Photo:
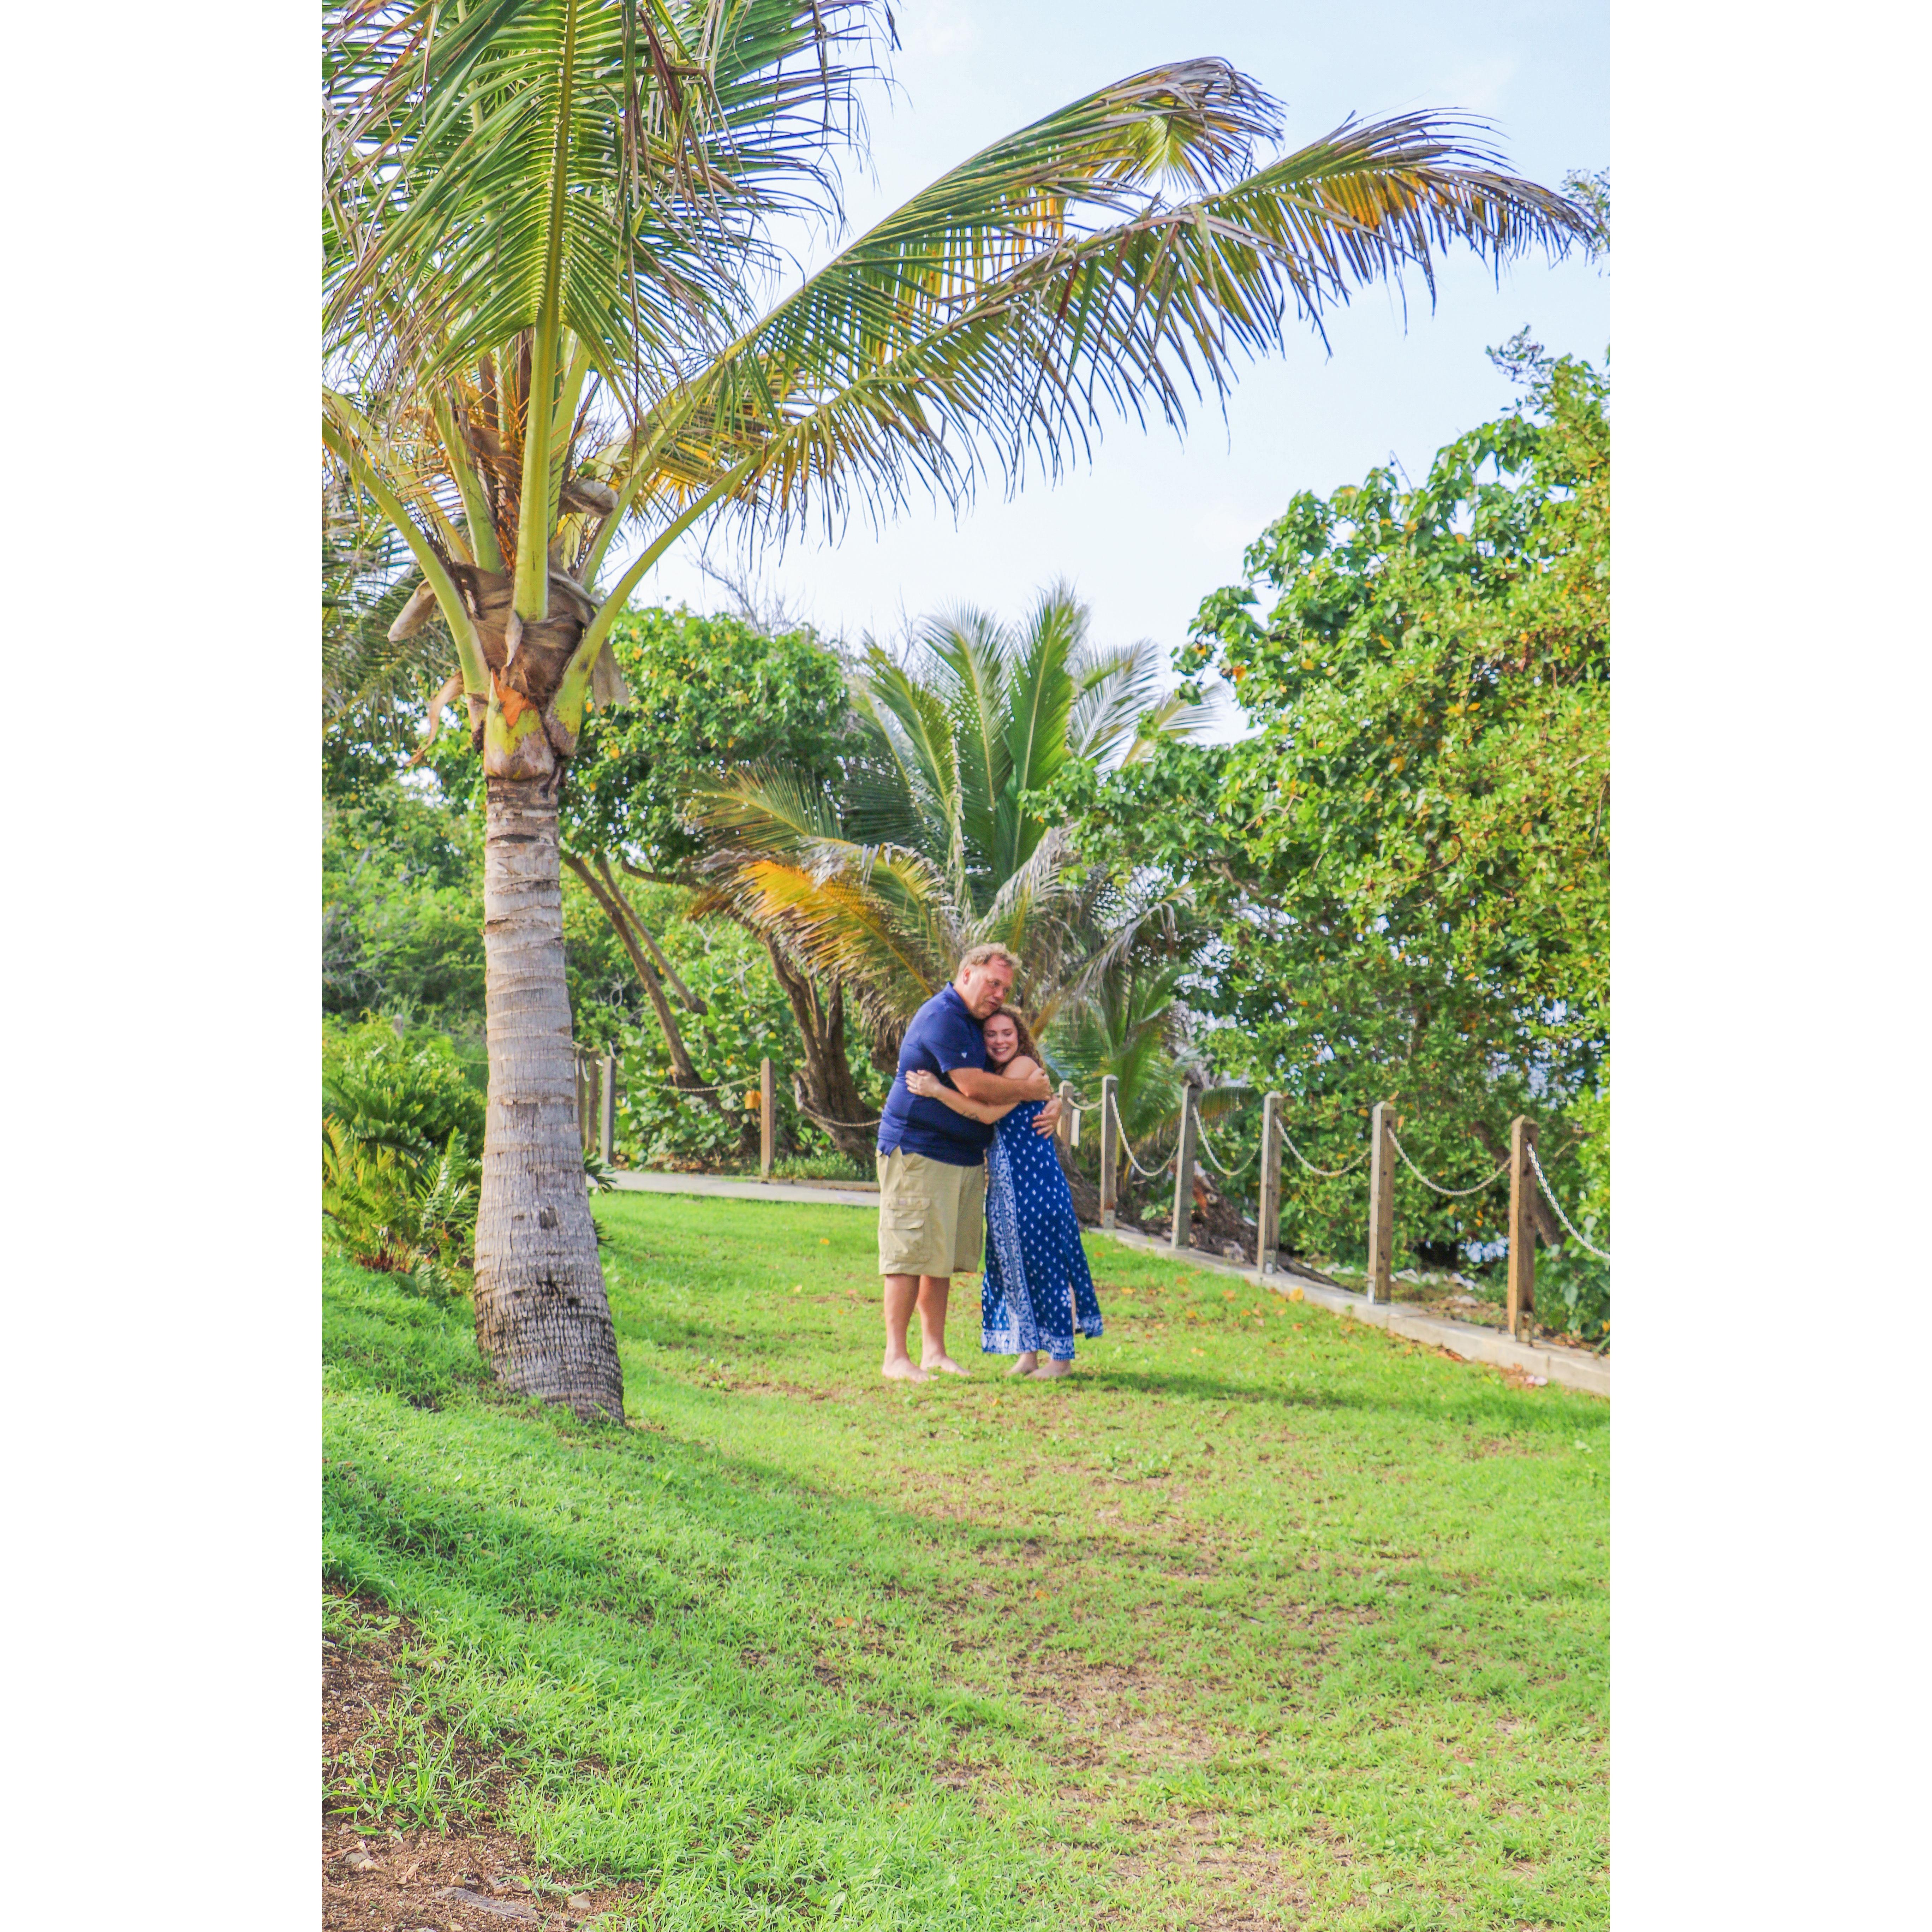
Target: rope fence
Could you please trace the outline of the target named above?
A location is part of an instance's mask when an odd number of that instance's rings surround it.
[[[1290,1155],[1310,1177],[1341,1180],[1366,1162],[1369,1166],[1367,1291],[1370,1301],[1389,1301],[1394,1294],[1394,1180],[1399,1164],[1431,1194],[1448,1200],[1471,1200],[1508,1179],[1510,1191],[1506,1323],[1510,1335],[1525,1339],[1533,1332],[1534,1258],[1539,1235],[1535,1209],[1538,1189],[1566,1234],[1582,1250],[1608,1264],[1610,1254],[1583,1237],[1556,1200],[1537,1154],[1535,1124],[1521,1116],[1510,1123],[1510,1154],[1490,1173],[1468,1185],[1451,1186],[1424,1172],[1399,1140],[1393,1103],[1383,1102],[1372,1108],[1369,1142],[1343,1166],[1325,1168],[1310,1159],[1288,1133],[1282,1118],[1286,1096],[1274,1092],[1263,1097],[1260,1141],[1243,1160],[1231,1163],[1200,1117],[1200,1090],[1185,1089],[1179,1135],[1174,1151],[1159,1169],[1150,1170],[1138,1158],[1120,1112],[1116,1081],[1103,1079],[1100,1205],[1102,1226],[1114,1226],[1120,1162],[1145,1181],[1174,1174],[1174,1216],[1166,1238],[1177,1251],[1190,1245],[1196,1173],[1204,1168],[1236,1182],[1258,1162],[1255,1266],[1264,1275],[1278,1268],[1283,1158]]]
[[[1582,1251],[1609,1264],[1610,1253],[1582,1234],[1557,1198],[1538,1158],[1534,1124],[1521,1117],[1510,1124],[1510,1154],[1487,1175],[1468,1186],[1451,1186],[1424,1172],[1400,1141],[1390,1102],[1372,1108],[1368,1143],[1340,1167],[1322,1167],[1309,1158],[1286,1130],[1284,1095],[1265,1095],[1260,1140],[1244,1159],[1230,1165],[1199,1116],[1200,1089],[1186,1088],[1175,1144],[1156,1167],[1142,1164],[1120,1114],[1117,1078],[1103,1078],[1100,1096],[1082,1100],[1064,1082],[1059,1096],[1073,1148],[1078,1145],[1078,1116],[1096,1111],[1101,1114],[1100,1206],[1102,1225],[1114,1226],[1120,1162],[1143,1182],[1158,1183],[1173,1175],[1175,1199],[1169,1239],[1177,1249],[1187,1245],[1197,1161],[1232,1184],[1259,1163],[1256,1267],[1264,1274],[1276,1267],[1284,1154],[1316,1180],[1340,1180],[1369,1163],[1368,1292],[1371,1301],[1391,1298],[1394,1247],[1394,1175],[1397,1162],[1430,1192],[1448,1200],[1467,1200],[1509,1180],[1508,1322],[1510,1334],[1522,1334],[1533,1310],[1537,1191],[1565,1234]],[[599,1144],[605,1162],[613,1157],[617,1061],[578,1048],[578,1100],[586,1154]],[[772,1165],[777,1122],[773,1067],[766,1058],[757,1078],[688,1087],[668,1076],[639,1083],[672,1098],[756,1094],[760,1132],[760,1173],[769,1175]],[[820,1113],[804,1100],[794,1084],[793,1101],[800,1114],[822,1129],[855,1132],[878,1126],[883,1116],[842,1120]]]
[[[878,1124],[883,1116],[874,1116],[866,1120],[851,1121],[834,1120],[819,1114],[794,1095],[794,1103],[800,1111],[821,1126],[855,1130]]]

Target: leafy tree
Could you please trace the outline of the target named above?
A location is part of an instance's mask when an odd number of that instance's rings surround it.
[[[387,770],[325,800],[323,812],[322,1002],[324,1015],[347,1020],[367,1011],[446,1034],[480,1084],[485,1075],[482,800],[396,776],[392,754],[370,753]],[[601,1037],[599,1016],[610,1011],[627,1016],[638,1000],[622,949],[594,902],[572,886],[562,909],[568,997],[577,1038]],[[474,772],[473,758],[456,770],[465,779]]]
[[[604,646],[635,584],[683,529],[721,503],[781,518],[897,507],[915,482],[957,502],[988,464],[1017,481],[1030,458],[1052,469],[1082,448],[1108,408],[1181,418],[1188,390],[1226,392],[1233,356],[1275,346],[1289,322],[1462,239],[1498,262],[1535,242],[1567,248],[1582,218],[1560,196],[1505,175],[1468,128],[1426,114],[1356,125],[1256,169],[1254,150],[1279,130],[1274,104],[1222,62],[1178,63],[1105,88],[974,157],[758,314],[754,294],[772,284],[771,219],[836,209],[832,150],[850,125],[872,9],[860,0],[713,0],[641,9],[630,0],[448,8],[428,0],[332,0],[326,11],[326,442],[337,488],[356,494],[403,538],[422,581],[391,627],[398,638],[440,620],[487,782],[484,883],[493,1083],[478,1239],[478,1342],[508,1387],[620,1417],[622,1383],[573,1132],[557,836],[558,791],[591,704],[621,695]],[[602,570],[619,527],[634,516],[649,533],[639,556],[608,586]]]
[[[771,633],[740,617],[700,617],[684,610],[628,613],[614,628],[611,649],[632,697],[626,706],[596,714],[580,748],[565,806],[565,862],[602,908],[621,940],[662,1030],[674,1086],[704,1085],[674,1007],[701,1019],[704,1004],[683,984],[618,872],[638,879],[696,886],[703,844],[687,816],[691,798],[748,765],[775,764],[817,784],[836,787],[853,732],[844,664],[807,629]],[[843,989],[790,960],[765,935],[769,965],[790,1006],[801,1104],[825,1120],[856,1121],[865,1111],[848,1054]],[[700,913],[728,909],[713,896],[697,904]],[[742,1126],[720,1119],[715,1133],[725,1139]]]
[[[1597,1094],[1607,1071],[1609,434],[1606,380],[1577,361],[1551,362],[1520,338],[1514,362],[1530,383],[1527,403],[1440,452],[1424,484],[1407,489],[1386,469],[1325,499],[1302,492],[1246,554],[1248,580],[1204,601],[1181,668],[1227,679],[1255,729],[1241,743],[1209,748],[1172,746],[1103,781],[1072,774],[1061,788],[1084,853],[1118,872],[1141,865],[1187,884],[1205,952],[1189,1001],[1221,1024],[1210,1040],[1217,1065],[1291,1096],[1290,1133],[1324,1167],[1351,1154],[1374,1100],[1397,1102],[1405,1144],[1420,1166],[1451,1184],[1472,1181],[1504,1153],[1509,1117],[1525,1111],[1546,1121],[1545,1167],[1576,1192],[1582,1117],[1569,1112]],[[1424,1241],[1448,1246],[1500,1232],[1503,1192],[1447,1204],[1404,1178],[1403,1218]],[[1360,1180],[1298,1192],[1302,1236],[1359,1212]]]

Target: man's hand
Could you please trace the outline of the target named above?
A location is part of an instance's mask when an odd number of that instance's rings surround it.
[[[1055,1131],[1062,1112],[1062,1102],[1056,1094],[1049,1100],[1034,1124],[1034,1132],[1044,1135],[1050,1135]]]

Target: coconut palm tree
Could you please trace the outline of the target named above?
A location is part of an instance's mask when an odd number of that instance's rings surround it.
[[[621,1413],[622,1383],[577,1150],[560,911],[556,798],[589,704],[621,697],[604,648],[613,618],[669,544],[716,506],[773,520],[894,511],[918,484],[955,505],[989,471],[1015,485],[1033,464],[1051,472],[1083,451],[1109,411],[1183,421],[1189,395],[1226,394],[1237,353],[1261,353],[1364,282],[1420,271],[1456,240],[1498,264],[1534,242],[1565,249],[1586,219],[1561,196],[1508,175],[1471,125],[1425,113],[1342,128],[1294,153],[1255,164],[1280,127],[1274,104],[1222,62],[1181,62],[1107,86],[986,148],[787,289],[774,224],[837,212],[835,154],[851,141],[877,0],[330,0],[326,15],[324,440],[337,481],[356,490],[404,541],[420,582],[393,627],[444,626],[452,672],[435,707],[461,699],[487,780],[485,935],[491,1076],[475,1286],[478,1340],[508,1386],[591,1411]],[[626,568],[604,572],[620,530],[642,538]]]
[[[982,941],[1004,943],[1022,960],[1018,996],[1036,1024],[1045,1027],[1110,937],[1121,948],[1129,926],[1158,917],[1166,898],[1131,905],[1108,883],[1073,876],[1064,839],[1033,802],[1077,760],[1109,764],[1142,756],[1161,737],[1198,730],[1205,711],[1160,692],[1160,653],[1150,642],[1103,650],[1090,640],[1087,608],[1064,584],[1043,592],[1024,623],[1010,628],[970,606],[927,621],[902,658],[869,644],[851,689],[860,746],[836,782],[813,785],[794,769],[755,768],[692,800],[692,816],[710,830],[719,903],[772,940],[778,952],[856,998],[870,1022],[882,1065],[887,1063],[912,1012],[950,978],[962,952]]]

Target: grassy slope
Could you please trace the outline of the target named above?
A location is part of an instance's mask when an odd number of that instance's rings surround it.
[[[624,1430],[536,1411],[483,1385],[462,1310],[442,1316],[339,1264],[327,1272],[326,1568],[415,1618],[431,1652],[422,1697],[514,1757],[522,1779],[511,1823],[557,1865],[645,1880],[664,1927],[1288,1924],[1351,1928],[1595,1926],[1604,1924],[1607,1407],[1556,1388],[1533,1391],[1201,1271],[1090,1241],[1109,1330],[1066,1383],[1010,1384],[988,1362],[972,1380],[904,1390],[880,1382],[872,1216],[849,1209],[619,1195],[598,1202],[632,1419]],[[956,1290],[952,1337],[964,1358],[976,1336],[977,1294]]]

